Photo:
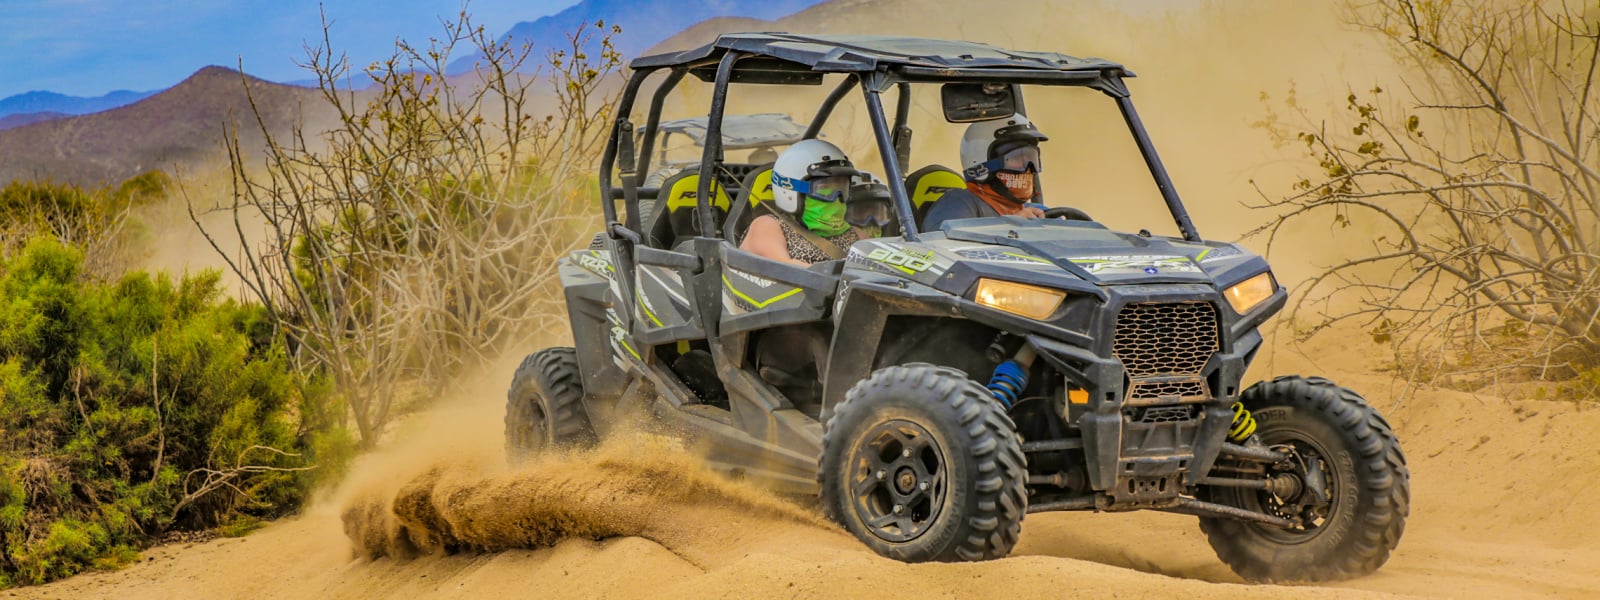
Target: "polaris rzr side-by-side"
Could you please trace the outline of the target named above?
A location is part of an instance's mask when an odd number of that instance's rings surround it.
[[[728,34],[699,49],[635,59],[598,172],[606,226],[590,247],[562,260],[559,270],[576,347],[544,349],[526,358],[511,384],[506,415],[507,448],[513,460],[546,447],[591,444],[627,412],[642,412],[695,440],[713,466],[786,492],[819,495],[825,512],[876,552],[905,561],[983,560],[1010,553],[1028,512],[1157,510],[1195,515],[1220,559],[1251,581],[1322,581],[1365,575],[1382,566],[1398,543],[1408,511],[1409,474],[1398,442],[1385,420],[1357,394],[1319,377],[1281,377],[1244,387],[1240,380],[1264,341],[1257,329],[1287,302],[1265,259],[1234,244],[1205,240],[1197,233],[1130,100],[1126,68],[1112,62],[962,42],[899,37],[768,34]],[[1034,220],[1011,216],[951,220],[925,231],[921,223],[943,192],[965,185],[960,173],[931,164],[907,175],[915,109],[957,125],[1043,112],[1048,92],[1062,90],[1110,102],[1158,189],[1162,220],[1176,226],[1176,235],[1117,232],[1088,216],[1117,202],[1077,193]],[[833,258],[804,268],[752,254],[737,245],[756,213],[771,214],[772,165],[726,161],[723,128],[729,89],[784,87],[786,99],[823,85],[804,139],[815,138],[846,96],[860,97],[882,175],[859,180],[862,194],[879,194],[895,213],[882,236],[856,242]],[[688,76],[711,86],[701,161],[654,186],[644,186],[667,100]],[[916,88],[936,88],[940,111],[913,107]],[[1100,145],[1082,137],[1056,144]]]

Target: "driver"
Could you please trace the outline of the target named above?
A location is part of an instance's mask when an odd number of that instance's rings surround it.
[[[832,143],[810,138],[789,147],[775,161],[772,177],[773,202],[757,205],[766,212],[752,219],[739,248],[764,257],[804,267],[814,263],[842,258],[850,245],[861,239],[877,237],[892,218],[890,207],[879,198],[863,198],[854,202],[849,191],[855,179],[868,175],[855,169],[843,151]]]
[[[1042,218],[1044,214],[1038,177],[1042,167],[1038,143],[1048,140],[1025,116],[1018,114],[1010,117],[974,123],[969,126],[961,142],[960,151],[967,187],[946,192],[931,208],[924,220],[923,230],[937,231],[946,220],[1014,215],[1026,218]]]

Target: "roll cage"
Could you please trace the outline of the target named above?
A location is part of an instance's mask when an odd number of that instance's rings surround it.
[[[699,173],[714,173],[724,160],[723,121],[729,84],[821,85],[828,74],[848,75],[826,96],[801,139],[815,138],[839,102],[854,88],[861,89],[888,182],[903,181],[910,152],[910,85],[966,82],[1011,85],[1081,86],[1095,89],[1114,99],[1181,234],[1188,241],[1201,240],[1132,103],[1123,79],[1134,75],[1121,65],[1098,58],[1079,58],[1057,53],[1012,51],[978,43],[889,36],[804,35],[780,33],[725,34],[710,44],[682,52],[636,58],[617,110],[618,116],[602,155],[599,180],[607,231],[613,239],[626,239],[639,245],[644,238],[638,208],[641,193],[658,193],[638,187],[642,174],[648,172],[664,101],[687,74],[714,85]],[[920,234],[906,189],[890,184],[889,191],[904,238],[915,242]],[[713,176],[699,178],[697,223],[703,236],[717,228],[710,205]],[[644,132],[638,132],[630,117],[642,85],[658,73],[666,74],[650,98]],[[888,120],[880,94],[898,88],[898,98],[893,123]],[[624,222],[619,220],[615,201],[622,200],[628,208]]]

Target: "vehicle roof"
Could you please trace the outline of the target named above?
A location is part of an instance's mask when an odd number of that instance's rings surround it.
[[[1092,71],[1113,71],[1123,77],[1133,76],[1122,65],[1099,58],[1081,58],[1058,53],[1010,50],[982,43],[901,36],[795,34],[776,32],[723,34],[710,44],[692,50],[641,57],[629,63],[632,69],[687,66],[692,67],[719,60],[729,50],[777,58],[817,72],[871,72],[883,67],[916,67],[949,69],[994,68],[1071,72]]]
[[[721,130],[725,149],[737,149],[790,144],[800,141],[804,136],[805,128],[792,120],[789,115],[781,113],[760,113],[748,115],[724,114]],[[666,133],[677,133],[689,136],[696,145],[703,146],[707,135],[708,118],[703,116],[660,123],[659,131]]]

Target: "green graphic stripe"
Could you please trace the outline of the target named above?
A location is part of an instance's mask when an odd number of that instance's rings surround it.
[[[645,314],[656,327],[664,327],[663,323],[651,312],[643,298],[640,290],[636,287],[636,297],[638,305]]]
[[[760,309],[801,292],[802,288],[795,288],[769,299],[764,302],[755,300],[744,294],[734,287],[725,274],[721,276],[726,289],[738,298],[743,300],[753,305],[756,309]]]
[[[880,263],[885,265],[891,267],[895,268],[909,275],[915,275],[917,272],[909,268],[903,266],[890,264],[890,263],[880,261]]]
[[[636,359],[642,360],[642,358],[638,352],[633,348],[624,340],[618,339],[617,341]]]

